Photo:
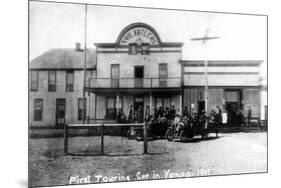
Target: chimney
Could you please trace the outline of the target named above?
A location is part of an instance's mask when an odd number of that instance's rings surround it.
[[[78,42],[76,42],[75,45],[75,51],[79,51],[77,52],[82,51],[81,46],[82,45]]]

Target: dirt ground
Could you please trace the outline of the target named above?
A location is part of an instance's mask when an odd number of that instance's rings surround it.
[[[193,142],[183,143],[176,141],[170,142],[163,139],[148,142],[148,154],[143,155],[143,142],[139,142],[135,140],[129,140],[125,137],[111,136],[105,136],[104,156],[100,156],[100,137],[71,137],[69,140],[69,151],[70,155],[63,155],[63,138],[34,139],[30,139],[29,152],[29,186],[36,186],[59,185],[71,184],[92,183],[124,181],[141,180],[150,179],[188,177],[212,175],[233,174],[259,172],[267,172],[267,133],[229,133],[227,134],[221,134],[219,138],[215,138],[212,134],[209,140],[202,140],[195,138]]]

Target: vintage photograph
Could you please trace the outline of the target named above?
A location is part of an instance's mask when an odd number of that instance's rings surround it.
[[[93,4],[29,1],[28,14],[29,20],[28,105],[28,129],[29,133],[28,148],[28,186],[33,187],[152,180],[257,173],[268,173],[267,129],[268,125],[267,70],[267,15],[164,9]]]

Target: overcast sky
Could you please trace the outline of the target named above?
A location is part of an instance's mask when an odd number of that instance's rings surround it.
[[[256,16],[199,12],[146,9],[89,5],[88,6],[87,37],[87,48],[94,48],[94,43],[101,42],[115,42],[119,34],[124,27],[135,22],[143,22],[152,26],[158,33],[163,42],[184,42],[183,59],[189,60],[196,59],[204,59],[206,54],[203,45],[199,42],[190,41],[191,38],[203,36],[207,28],[210,28],[209,36],[219,36],[220,39],[208,42],[208,58],[215,60],[266,60],[266,17],[262,16]],[[85,5],[38,2],[30,2],[30,58],[31,60],[52,48],[74,48],[75,42],[80,42],[83,46],[84,40],[84,29]]]

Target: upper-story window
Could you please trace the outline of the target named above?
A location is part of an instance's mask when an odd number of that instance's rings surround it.
[[[135,43],[130,43],[129,46],[129,54],[132,55],[136,55],[138,50],[137,48],[138,48],[137,44]]]
[[[74,71],[67,71],[66,74],[66,91],[70,91],[69,92],[74,90]]]
[[[141,54],[146,55],[148,55],[150,51],[149,44],[150,43],[143,43],[141,46]]]
[[[48,71],[48,91],[56,91],[56,71]]]
[[[31,81],[31,88],[30,86],[31,91],[38,91],[38,83],[39,75],[39,71],[34,71],[34,70],[30,72],[30,75],[31,79],[30,77]]]
[[[140,44],[134,43],[130,43],[129,46],[129,54],[131,55],[135,55],[139,53],[141,53],[143,55],[148,55],[150,51],[150,48],[149,43],[144,43]]]
[[[167,87],[168,82],[167,84],[168,79],[167,81],[168,75],[168,64],[166,63],[160,63],[159,66],[159,86],[162,87]]]

